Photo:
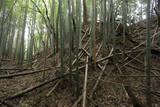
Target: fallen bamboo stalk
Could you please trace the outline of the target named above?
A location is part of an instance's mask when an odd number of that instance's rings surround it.
[[[52,79],[39,84],[32,87],[30,87],[13,95],[5,98],[4,100],[1,100],[1,103],[5,102],[4,101],[13,99],[24,95],[25,94],[34,90],[45,85],[57,80],[65,77],[71,73],[66,73],[64,74],[63,75]]]
[[[144,62],[134,57],[134,58],[131,56],[127,56],[133,59],[139,63],[143,65],[144,65]],[[160,69],[154,66],[152,66],[152,70],[159,71],[160,71]]]
[[[138,57],[144,53],[144,51],[141,52],[137,54],[139,55],[137,55],[129,61],[124,64],[122,64],[124,65],[119,68],[121,68],[127,65],[133,61]],[[129,55],[126,56],[129,57]]]
[[[87,57],[86,65],[85,74],[84,83],[83,96],[83,107],[86,107],[86,97],[87,89],[87,85],[88,71],[88,55]]]
[[[126,67],[129,67],[138,71],[144,72],[146,71],[142,68],[139,68],[132,65],[126,65]],[[160,78],[155,72],[151,71],[151,74],[152,72],[155,76],[156,77],[160,80]],[[153,70],[153,69],[152,68],[152,70]],[[154,70],[155,70],[155,69],[154,68]]]
[[[83,52],[85,51],[81,50],[78,55],[80,59],[83,55]],[[90,37],[87,42],[83,48],[84,50],[86,48],[90,40]],[[72,63],[73,66],[77,60],[77,57]]]
[[[86,50],[83,48],[82,49],[89,57],[90,55],[90,53]]]
[[[0,75],[0,79],[5,79],[14,77],[27,75],[32,74],[43,72],[51,69],[49,68],[45,69],[36,71],[26,72],[19,73],[6,75]]]
[[[100,59],[96,61],[96,63],[101,62],[110,58],[114,56],[112,53],[111,55]],[[127,54],[137,52],[141,51],[143,50],[134,51],[130,51],[132,50],[125,52],[126,55]],[[115,55],[120,55],[125,54],[123,53],[115,53]]]
[[[24,68],[0,68],[0,70],[6,70],[4,71],[9,70],[30,70],[32,69]]]
[[[82,100],[83,96],[82,94],[80,97],[79,95],[79,97],[71,107],[77,107],[78,103]]]
[[[102,77],[105,71],[105,69],[108,63],[108,60],[107,60],[103,68],[102,69],[101,67],[102,71],[98,77],[98,78],[92,90],[90,97],[92,99],[95,92],[100,82],[100,80]],[[112,55],[113,49],[114,48],[112,48],[108,56],[108,57]]]
[[[59,80],[55,85],[46,95],[48,97],[56,88],[61,82],[63,80]]]
[[[87,30],[86,30],[84,35],[81,39],[81,41],[84,39],[87,34],[87,32],[88,32],[90,28],[88,26]]]
[[[97,51],[96,56],[97,57],[102,47],[102,43],[101,43]]]
[[[34,90],[47,84],[57,80],[65,77],[75,72],[74,71],[73,69],[72,72],[68,72],[58,77],[52,79],[44,82],[32,87],[26,89],[13,95],[6,98],[2,100],[1,99],[1,104],[3,104],[6,100],[10,100],[24,95],[25,94]],[[79,67],[79,69],[82,69],[84,67]]]
[[[134,107],[145,107],[135,96],[131,90],[130,86],[124,86],[123,82],[122,85],[122,86],[124,90],[125,90],[127,94],[130,98],[132,102],[133,106]],[[118,64],[116,64],[116,66],[120,74],[124,74],[123,73],[120,68]]]
[[[113,57],[114,55],[112,54],[109,56],[102,58],[96,61],[96,63],[102,62],[102,61],[108,60],[110,58]],[[82,66],[78,67],[78,69],[80,70],[80,69],[84,69],[85,68],[85,65],[82,65]],[[122,53],[117,53],[118,55],[122,55]],[[89,65],[93,64],[95,62],[89,63]],[[131,51],[129,51],[125,53],[131,53]],[[72,71],[76,71],[76,69],[73,69]],[[67,71],[70,70],[68,69]],[[141,51],[141,50],[140,50]],[[136,51],[137,52],[137,51]],[[115,54],[116,55],[116,54]]]
[[[143,45],[146,43],[146,39],[145,41],[141,43],[133,48],[132,49],[134,50]],[[156,33],[151,37],[150,36],[151,39],[158,35],[159,33],[160,35],[160,31]]]

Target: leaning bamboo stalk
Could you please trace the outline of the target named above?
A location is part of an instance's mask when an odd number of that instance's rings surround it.
[[[98,56],[100,51],[102,47],[102,43],[101,43],[97,51],[96,56],[97,57]]]
[[[86,65],[85,74],[84,85],[83,98],[83,107],[86,107],[86,97],[87,89],[87,85],[88,71],[88,57],[87,55]]]
[[[79,57],[80,58],[81,58],[83,54],[83,50],[81,50],[78,55]],[[84,45],[83,49],[85,49],[87,46],[90,40],[90,37],[85,45]],[[77,60],[76,58],[72,63],[73,66]]]

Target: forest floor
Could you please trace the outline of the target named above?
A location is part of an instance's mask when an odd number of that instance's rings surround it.
[[[145,68],[144,64],[145,50],[145,36],[147,32],[146,29],[146,24],[145,19],[129,27],[130,30],[127,32],[126,37],[125,53],[122,52],[123,48],[122,37],[120,34],[116,35],[116,52],[113,56],[112,49],[112,45],[106,47],[107,56],[102,55],[102,45],[98,37],[96,43],[97,68],[95,68],[93,63],[89,65],[88,73],[87,92],[87,107],[145,107],[144,102],[145,104]],[[33,66],[34,70],[25,67],[26,65],[23,66],[27,69],[19,69],[15,67],[15,62],[10,60],[10,59],[2,61],[2,64],[0,70],[0,107],[77,107],[75,106],[78,102],[78,107],[82,107],[82,97],[84,81],[85,73],[86,59],[89,49],[85,45],[89,39],[89,31],[86,32],[84,31],[83,35],[87,34],[83,39],[83,51],[79,51],[81,57],[79,67],[79,97],[77,97],[76,89],[77,85],[75,80],[68,71],[68,60],[66,55],[65,62],[66,64],[64,74],[59,74],[60,70],[60,66],[58,63],[58,54],[51,56],[50,52],[46,53],[47,55],[47,59],[43,58],[39,55],[33,62]],[[160,62],[159,64],[160,57],[160,28],[157,27],[156,20],[157,19],[153,18],[151,24],[151,35],[152,47],[151,51],[152,55],[152,63],[151,80],[152,78],[151,87],[152,101],[153,107],[159,107],[160,103]],[[97,35],[100,35],[100,31],[97,31]],[[116,59],[116,63],[113,62],[114,57]],[[72,75],[76,75],[74,71]]]

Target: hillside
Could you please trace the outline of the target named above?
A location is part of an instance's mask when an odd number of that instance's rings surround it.
[[[90,32],[89,27],[85,28],[82,33],[82,49],[79,49],[79,61],[78,65],[79,73],[75,65],[77,61],[76,57],[73,57],[72,67],[73,66],[71,73],[69,71],[69,62],[67,54],[64,58],[64,72],[60,74],[60,68],[59,53],[53,54],[49,51],[43,51],[35,55],[32,64],[32,68],[27,67],[27,62],[24,63],[23,68],[17,68],[15,60],[4,60],[1,62],[0,73],[0,103],[1,107],[65,107],[75,107],[78,103],[78,107],[82,107],[82,96],[84,85],[85,83],[87,88],[86,92],[87,96],[87,107],[144,107],[145,99],[145,72],[144,67],[145,50],[146,25],[146,20],[143,20],[128,27],[128,31],[126,33],[125,53],[122,40],[122,33],[116,33],[116,48],[113,52],[113,47],[110,43],[106,49],[106,53],[107,54],[103,55],[102,48],[102,40],[101,38],[97,38],[96,43],[96,62],[87,56],[89,56],[89,48]],[[159,84],[160,80],[160,62],[159,64],[160,56],[160,28],[157,27],[157,22],[156,17],[153,17],[151,23],[151,37],[152,45],[151,52],[152,56],[151,60],[152,64],[151,77],[152,80],[151,85],[152,102],[155,107],[159,107],[160,103],[160,88]],[[79,78],[79,93],[76,93],[77,82],[75,78]],[[99,28],[97,28],[96,35],[99,37],[101,36],[101,32]],[[86,75],[86,71],[88,72],[87,81],[88,82],[84,82]],[[78,72],[79,77],[75,77]]]

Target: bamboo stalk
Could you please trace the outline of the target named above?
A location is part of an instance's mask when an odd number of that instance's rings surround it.
[[[86,97],[87,89],[87,85],[88,71],[88,55],[87,57],[86,65],[85,74],[84,83],[83,96],[83,107],[86,107]]]
[[[36,71],[26,72],[19,73],[6,75],[0,75],[0,79],[5,79],[14,77],[27,75],[32,74],[43,72],[51,69],[49,68],[45,69]]]
[[[93,98],[93,94],[94,94],[100,81],[100,80],[102,77],[105,71],[105,69],[108,63],[108,60],[107,60],[103,68],[102,67],[102,72],[100,73],[96,82],[92,90],[90,97],[92,99]],[[108,56],[108,57],[112,55],[113,49],[114,48],[112,48]]]

